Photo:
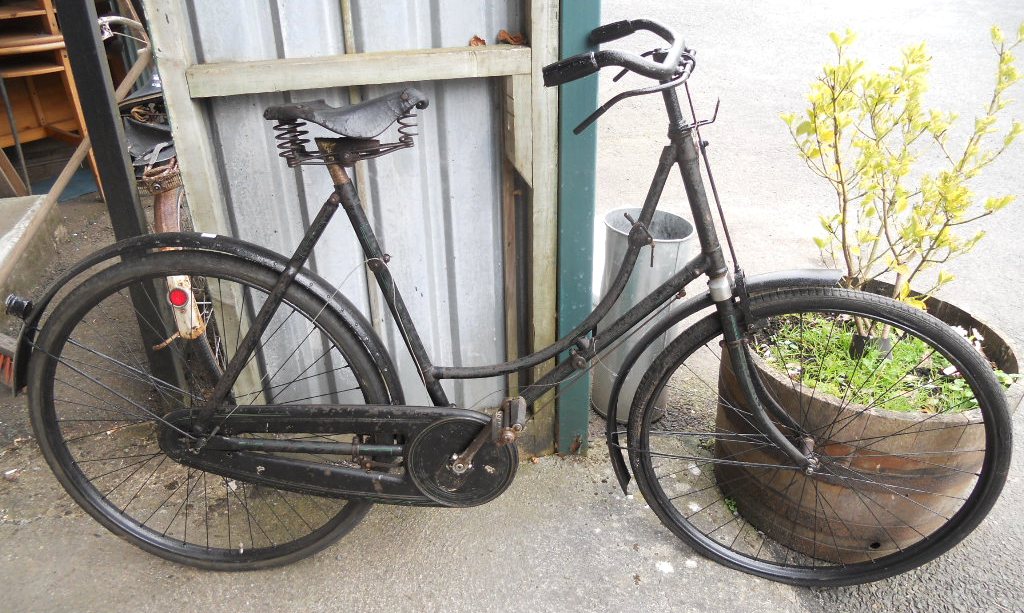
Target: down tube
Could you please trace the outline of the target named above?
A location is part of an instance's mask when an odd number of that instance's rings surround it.
[[[598,333],[588,348],[579,352],[588,362],[605,348],[623,336],[642,320],[668,301],[688,284],[702,275],[707,269],[707,260],[704,254],[700,253],[654,291],[612,323],[604,333]],[[576,370],[572,360],[565,360],[535,383],[521,393],[529,406],[552,388],[570,377],[571,373]]]

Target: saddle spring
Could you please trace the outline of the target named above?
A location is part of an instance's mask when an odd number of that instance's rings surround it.
[[[272,129],[276,132],[275,138],[278,142],[276,146],[279,151],[279,156],[285,159],[290,168],[305,163],[318,156],[306,149],[305,145],[309,143],[310,139],[305,137],[309,132],[303,128],[306,124],[300,121],[285,122],[281,121],[275,124]]]
[[[301,121],[280,121],[273,126],[277,143],[278,155],[284,159],[289,167],[312,164],[319,165],[338,163],[349,166],[357,161],[375,158],[397,150],[414,146],[414,137],[418,135],[416,117],[415,113],[410,111],[400,116],[396,121],[398,136],[397,142],[383,143],[375,139],[361,139],[344,137],[335,139],[331,154],[309,151],[305,146],[312,140],[306,137],[310,132],[303,127],[307,124]]]
[[[416,129],[418,126],[415,113],[411,111],[402,115],[396,120],[397,130],[400,135],[398,141],[404,145],[409,146],[413,146],[413,137],[418,136],[419,132]]]

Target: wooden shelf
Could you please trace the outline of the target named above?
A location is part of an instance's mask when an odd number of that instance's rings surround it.
[[[64,65],[52,61],[39,60],[37,61],[28,61],[0,62],[0,77],[7,79],[40,75],[60,72],[64,70]]]
[[[10,2],[0,5],[0,20],[13,19],[28,17],[41,16],[46,14],[46,10],[37,2],[33,0],[20,0],[15,2]]]
[[[77,144],[85,135],[85,124],[63,38],[60,30],[52,0],[0,0],[0,74],[3,78],[11,108],[6,110],[0,102],[0,146],[13,145],[15,128],[21,143],[47,138],[56,138]],[[89,160],[95,174],[94,153],[89,151]]]
[[[36,32],[11,32],[0,35],[0,56],[61,49],[65,47],[62,35]]]

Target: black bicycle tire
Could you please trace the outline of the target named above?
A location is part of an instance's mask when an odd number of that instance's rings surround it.
[[[697,349],[720,335],[722,328],[717,314],[711,314],[690,326],[658,355],[640,382],[631,410],[628,427],[628,441],[630,464],[642,494],[663,524],[699,553],[730,568],[783,583],[813,587],[835,587],[876,581],[913,569],[943,554],[974,530],[992,508],[1006,480],[1012,447],[1010,418],[1003,389],[980,353],[942,322],[922,311],[883,296],[832,288],[809,288],[780,291],[753,298],[749,307],[754,318],[800,310],[830,309],[886,319],[931,341],[954,358],[986,413],[986,454],[981,482],[973,491],[970,498],[948,523],[896,560],[854,569],[846,566],[796,569],[755,561],[731,551],[711,539],[687,529],[680,513],[665,497],[643,452],[644,431],[649,424],[646,414],[671,375],[685,359]]]
[[[62,343],[83,315],[118,286],[123,287],[134,279],[164,276],[167,271],[184,270],[214,273],[265,289],[272,288],[278,277],[276,272],[232,256],[210,252],[178,250],[154,253],[107,268],[83,282],[53,308],[40,333],[29,365],[28,390],[31,422],[43,454],[58,480],[75,501],[105,528],[148,552],[168,560],[207,570],[254,570],[285,565],[312,555],[340,539],[359,523],[373,505],[365,501],[350,501],[333,518],[318,529],[284,547],[266,548],[265,555],[240,561],[232,561],[198,553],[188,555],[156,539],[142,527],[127,520],[113,509],[106,508],[100,495],[76,466],[53,423],[48,420],[46,403],[47,391],[52,392],[52,377],[57,361],[48,357],[57,355],[55,344]],[[370,395],[365,402],[386,405],[390,400],[379,368],[365,348],[329,309],[321,311],[313,294],[299,285],[293,285],[285,295],[285,301],[294,306],[308,305],[336,344],[345,347],[346,357],[358,364],[354,370]]]

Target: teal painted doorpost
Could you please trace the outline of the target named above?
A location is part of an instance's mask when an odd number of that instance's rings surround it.
[[[595,125],[577,136],[571,130],[597,107],[599,77],[595,75],[561,86],[559,100],[559,173],[558,236],[558,337],[566,335],[590,313],[592,306],[592,273],[597,133]],[[557,433],[557,451],[562,454],[585,452],[587,447],[588,417],[590,406],[590,376],[585,373],[581,379],[562,384],[559,391]],[[591,30],[600,25],[600,0],[560,0],[560,55],[563,59],[590,49],[587,38]]]

